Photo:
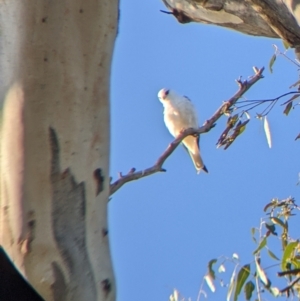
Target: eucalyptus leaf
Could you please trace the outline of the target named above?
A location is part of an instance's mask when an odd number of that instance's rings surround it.
[[[264,271],[260,265],[260,264],[257,258],[256,259],[255,261],[256,265],[256,270],[259,277],[263,284],[268,288],[270,285],[271,284],[269,279],[267,277]]]
[[[235,284],[235,279],[236,269],[234,269],[234,270],[231,277],[228,290],[227,295],[226,301],[230,301],[231,295],[233,291]]]
[[[282,42],[285,49],[289,49],[291,47],[289,43],[290,42],[285,41],[287,40],[282,39]]]
[[[273,223],[278,225],[285,229],[286,229],[286,226],[284,222],[278,218],[276,217],[271,217],[271,220]]]
[[[266,212],[268,208],[273,206],[273,202],[268,203],[266,206],[265,206],[263,210],[265,211],[263,212]]]
[[[204,278],[208,286],[212,292],[215,292],[216,289],[214,284],[213,279],[211,276],[212,275],[207,274]]]
[[[266,115],[264,118],[264,128],[267,140],[267,142],[270,149],[272,146],[272,141],[270,128],[269,123]]]
[[[273,68],[272,68],[276,60],[276,56],[277,57],[275,53],[271,58],[269,62],[269,67],[270,73],[273,73]]]
[[[270,290],[274,296],[275,297],[279,296],[280,294],[280,290],[276,287],[271,287]]]
[[[291,260],[292,259],[294,255],[294,251],[296,247],[297,247],[299,242],[297,241],[296,241],[289,243],[285,248],[283,254],[281,263],[281,267],[282,271],[286,271],[287,269],[287,265],[290,264]]]
[[[279,261],[280,259],[270,250],[268,250],[268,253],[270,257],[274,259]]]
[[[293,84],[289,87],[289,89],[293,88],[299,85],[300,85],[300,79],[298,80]]]
[[[298,93],[292,96],[292,97],[282,104],[283,105],[287,104],[291,102],[299,97],[300,97],[300,93]]]
[[[226,271],[225,266],[222,264],[221,264],[218,269],[218,272],[221,273]]]
[[[236,286],[234,296],[234,301],[237,301],[239,295],[245,282],[247,279],[250,273],[250,264],[247,264],[243,266],[238,273],[236,282]]]
[[[276,231],[275,233],[276,228],[274,224],[272,223],[273,224],[267,223],[265,225],[268,230],[274,235],[277,235]]]
[[[245,297],[247,301],[251,299],[253,291],[254,291],[255,287],[254,283],[252,281],[248,281],[245,285],[244,287]]]
[[[284,113],[287,117],[292,107],[293,103],[291,102],[289,102],[286,106],[283,113]]]
[[[254,250],[253,255],[257,254],[260,250],[266,246],[267,242],[267,237],[265,236],[261,241],[259,245],[255,251]]]
[[[208,266],[208,272],[210,276],[214,279],[215,279],[215,273],[213,269],[213,265],[217,262],[217,259],[213,259],[209,261]]]

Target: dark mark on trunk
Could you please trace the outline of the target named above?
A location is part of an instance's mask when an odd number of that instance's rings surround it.
[[[96,181],[97,188],[96,189],[96,196],[101,192],[103,191],[104,187],[103,188],[104,180],[104,175],[103,177],[101,168],[99,168],[94,171],[94,177]]]
[[[108,295],[111,290],[111,283],[109,279],[106,279],[101,282],[103,291],[104,291],[106,297]]]
[[[68,285],[62,279],[63,273],[56,262],[52,266],[55,278],[55,282],[53,285],[53,295],[58,297],[54,301],[66,300],[64,301],[79,300],[97,300],[97,292],[92,268],[87,250],[86,241],[86,227],[85,222],[86,214],[85,183],[77,183],[69,168],[62,172],[60,170],[60,153],[58,139],[54,129],[50,127],[49,131],[51,152],[52,156],[51,161],[52,209],[52,229],[54,238],[64,263],[68,271],[68,277],[69,281]]]

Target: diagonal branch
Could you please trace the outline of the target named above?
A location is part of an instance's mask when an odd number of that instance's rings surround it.
[[[299,282],[300,278],[300,277],[298,277],[294,279],[288,286],[283,289],[280,290],[281,295],[282,294],[286,292],[287,292],[293,288],[293,286]]]
[[[199,127],[198,129],[192,128],[187,129],[182,132],[173,142],[171,142],[167,148],[158,159],[156,163],[152,166],[146,169],[138,171],[133,167],[126,175],[119,174],[119,179],[114,182],[110,185],[110,195],[114,194],[114,193],[126,183],[135,180],[151,175],[158,172],[165,172],[166,170],[162,167],[167,158],[168,158],[182,141],[186,137],[190,135],[199,135],[208,132],[215,126],[215,122],[237,102],[240,97],[256,83],[260,79],[264,77],[262,75],[264,68],[258,69],[254,68],[256,74],[248,80],[242,81],[239,79],[237,82],[239,86],[239,90],[227,101],[222,104],[209,120],[206,121],[203,126]]]

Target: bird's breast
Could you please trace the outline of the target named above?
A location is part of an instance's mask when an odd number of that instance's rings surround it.
[[[167,127],[172,135],[175,136],[179,135],[182,130],[187,128],[190,127],[188,123],[186,121],[178,112],[178,111],[175,110],[170,112],[170,111],[165,113],[164,116],[164,120]]]

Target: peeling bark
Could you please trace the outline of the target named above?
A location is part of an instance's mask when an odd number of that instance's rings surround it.
[[[298,23],[300,20],[300,0],[162,0],[170,10],[180,23],[195,22],[208,24],[212,24],[236,30],[246,34],[274,38],[281,38],[287,41],[291,46],[296,48],[300,46],[300,30]]]
[[[41,295],[47,301],[111,300],[115,300],[115,287],[109,248],[107,224],[107,206],[109,190],[109,90],[110,67],[118,19],[118,0],[84,0],[22,1],[12,0],[0,3],[1,47],[0,63],[1,67],[0,90],[3,107],[1,125],[1,159],[0,242],[19,271]]]
[[[63,173],[60,168],[60,154],[58,138],[54,129],[50,128],[49,135],[50,135],[51,159],[51,174],[52,216],[51,215],[53,236],[61,257],[65,264],[69,277],[69,288],[58,263],[54,261],[52,265],[54,275],[60,277],[54,277],[53,294],[63,300],[75,300],[76,297],[79,300],[96,300],[97,292],[96,285],[89,256],[86,238],[86,228],[85,223],[86,217],[86,198],[85,183],[77,183],[74,176],[68,167]]]

